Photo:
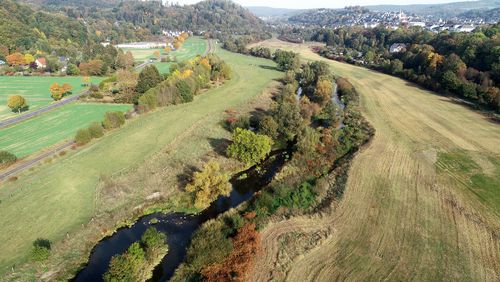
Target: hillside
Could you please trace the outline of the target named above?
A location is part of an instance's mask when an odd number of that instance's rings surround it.
[[[223,0],[206,0],[193,5],[163,5],[159,2],[153,1],[144,2],[140,1],[121,1],[113,5],[116,1],[108,0],[96,5],[80,0],[63,1],[59,0],[42,0],[42,6],[38,0],[28,0],[33,4],[42,9],[62,12],[75,19],[83,18],[95,31],[101,41],[109,40],[113,42],[125,42],[147,40],[162,34],[162,30],[188,30],[196,32],[219,31],[240,34],[247,34],[255,31],[259,32],[263,30],[264,23],[247,9],[231,1]]]
[[[10,49],[17,48],[22,48],[29,49],[37,45],[42,46],[50,41],[54,45],[67,46],[72,43],[83,44],[89,40],[86,28],[82,23],[74,19],[61,15],[50,14],[42,11],[37,11],[26,5],[20,4],[10,0],[0,0],[0,45],[6,46]]]

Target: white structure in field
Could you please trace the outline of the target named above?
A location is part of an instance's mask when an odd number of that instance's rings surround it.
[[[163,48],[167,47],[167,43],[165,42],[132,42],[134,43],[129,43],[119,44],[114,47],[121,48],[131,48],[146,49]]]

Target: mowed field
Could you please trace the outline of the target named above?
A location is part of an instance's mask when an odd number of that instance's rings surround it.
[[[177,62],[180,62],[194,58],[195,56],[204,54],[207,47],[206,40],[200,37],[189,37],[184,43],[180,49],[169,53],[169,56],[177,58]],[[125,51],[131,51],[136,61],[142,62],[155,57],[153,52],[158,51],[163,55],[163,49],[159,48],[151,49],[125,48],[122,49]],[[158,69],[162,73],[168,73],[170,69],[170,66],[174,63],[160,62],[153,63]]]
[[[49,164],[45,164],[34,171],[21,175],[17,181],[3,184],[0,188],[0,250],[0,276],[11,270],[11,267],[25,261],[33,241],[41,236],[55,242],[84,229],[81,225],[88,223],[98,210],[107,208],[101,206],[100,191],[106,186],[102,179],[128,177],[126,189],[135,189],[125,194],[141,193],[146,185],[174,189],[178,188],[164,184],[171,180],[162,178],[162,173],[170,170],[168,166],[149,166],[153,161],[170,156],[170,165],[177,165],[182,169],[182,163],[199,158],[212,149],[211,141],[226,136],[219,133],[224,131],[219,123],[225,116],[224,111],[230,108],[238,108],[259,96],[264,88],[274,79],[282,74],[272,69],[274,62],[231,53],[221,50],[218,54],[232,66],[233,78],[218,88],[211,89],[197,97],[191,103],[167,107],[131,120],[121,129],[113,131],[102,138]],[[145,198],[137,197],[128,205],[135,206]],[[133,177],[143,170],[147,178]]]
[[[46,113],[38,117],[30,119],[0,130],[2,137],[0,140],[0,148],[15,154],[18,158],[26,156],[63,141],[73,138],[77,130],[85,127],[96,121],[101,122],[104,118],[104,114],[108,111],[126,111],[132,108],[132,105],[109,104],[75,103],[71,103],[60,108]]]
[[[356,156],[351,166],[345,195],[333,212],[316,219],[293,219],[269,225],[263,230],[264,256],[257,260],[254,280],[270,278],[278,260],[279,240],[286,234],[315,232],[319,230],[332,230],[331,235],[314,248],[293,260],[284,278],[289,281],[381,281],[500,281],[500,126],[482,115],[437,94],[421,89],[406,81],[363,68],[324,59],[312,52],[309,45],[300,45],[271,40],[261,44],[269,47],[293,50],[300,53],[307,60],[322,60],[329,63],[335,74],[346,77],[355,85],[361,96],[363,114],[377,131],[371,143]]]
[[[15,76],[0,76],[0,120],[15,117],[18,113],[13,113],[10,108],[7,107],[7,101],[9,96],[14,95],[21,95],[26,99],[29,106],[30,106],[30,111],[54,102],[49,91],[50,86],[55,82],[60,83],[58,84],[69,83],[73,88],[73,93],[78,93],[83,89],[82,84],[82,77],[51,77],[33,76],[29,77]],[[91,78],[91,82],[98,83],[100,79],[98,78]]]

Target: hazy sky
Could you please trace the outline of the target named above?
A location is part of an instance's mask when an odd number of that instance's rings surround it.
[[[328,8],[341,8],[346,6],[359,5],[395,4],[429,4],[453,2],[464,1],[468,0],[350,0],[346,1],[338,0],[266,0],[236,0],[234,1],[244,6],[263,6],[283,8],[321,8],[319,7]],[[170,2],[182,4],[190,4],[199,2],[199,0],[167,0]]]

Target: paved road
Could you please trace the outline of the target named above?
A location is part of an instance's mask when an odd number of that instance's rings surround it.
[[[85,90],[78,93],[79,94],[72,95],[58,102],[38,109],[33,111],[28,112],[22,115],[17,116],[0,122],[0,129],[6,127],[7,127],[20,122],[40,115],[49,111],[63,106],[70,103],[77,101],[80,97],[89,93],[89,90]],[[135,70],[139,70],[147,65],[151,64],[150,60],[143,63],[135,67]]]
[[[39,155],[34,158],[27,161],[6,171],[2,172],[0,172],[0,180],[3,180],[15,175],[17,173],[19,173],[34,166],[42,160],[46,158],[47,157],[52,156],[72,146],[75,142],[71,140],[57,147],[52,150],[45,152]]]
[[[44,159],[70,147],[75,143],[71,140],[47,152],[41,154],[32,159],[22,163],[6,171],[0,173],[0,181],[6,179],[34,166]],[[8,126],[27,119],[41,114],[48,111],[62,106],[63,105],[76,101],[79,97],[87,93],[89,91],[84,91],[80,93],[63,100],[56,104],[51,105],[43,108],[12,119],[0,122],[0,128]],[[214,52],[214,42],[210,39],[206,41],[208,41],[208,47],[203,55],[205,56],[210,53]],[[151,63],[150,61],[146,61],[140,65],[135,67],[136,70],[140,69]],[[3,124],[7,122],[11,122],[6,125]]]
[[[32,111],[29,112],[19,116],[2,121],[0,121],[0,128],[2,128],[10,126],[17,123],[31,118],[42,114],[46,112],[60,107],[73,102],[77,100],[83,95],[87,94],[89,90],[86,90],[74,95],[72,95],[58,102],[39,109]]]

